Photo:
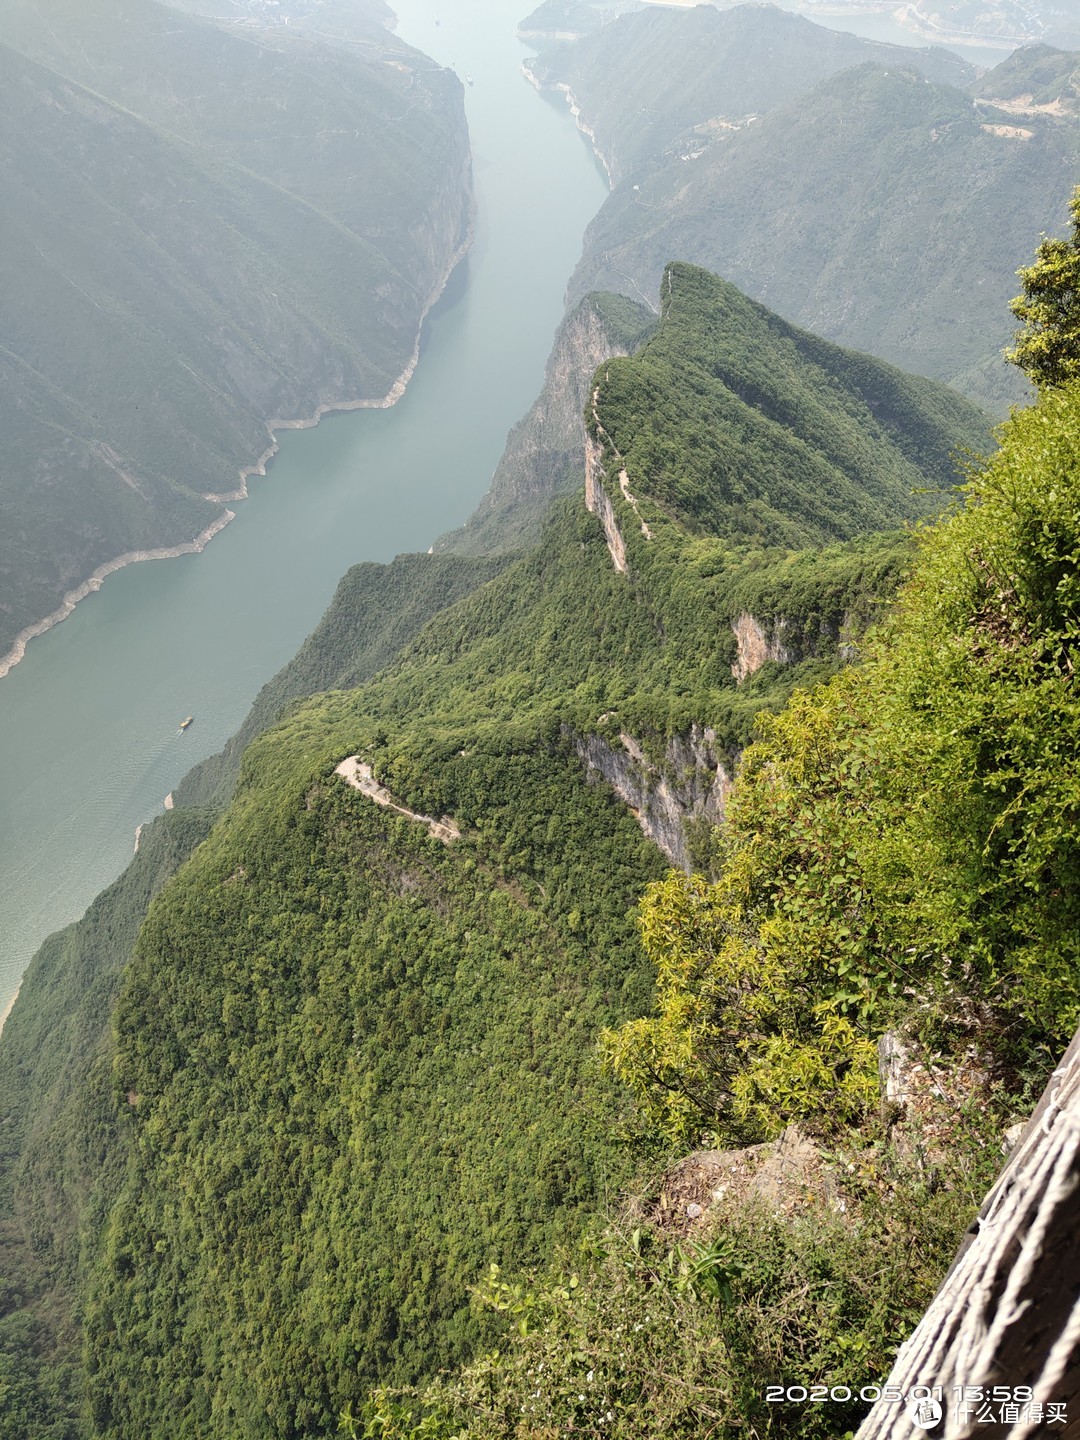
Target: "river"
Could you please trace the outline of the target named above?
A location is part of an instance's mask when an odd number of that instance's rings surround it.
[[[475,245],[426,327],[421,362],[403,399],[392,409],[327,416],[315,430],[283,432],[278,456],[230,525],[201,555],[132,566],[113,575],[62,624],[30,644],[25,658],[0,685],[0,1016],[36,948],[49,933],[79,917],[96,894],[116,877],[132,854],[135,826],[160,812],[164,797],[194,762],[219,749],[236,729],[260,686],[291,657],[317,622],[347,566],[421,548],[463,520],[486,491],[509,429],[534,401],[585,226],[606,196],[606,182],[564,107],[540,97],[519,72],[526,50],[513,33],[525,5],[496,0],[395,0],[401,37],[475,82],[466,91],[479,209]],[[196,721],[185,734],[177,723],[190,713]]]

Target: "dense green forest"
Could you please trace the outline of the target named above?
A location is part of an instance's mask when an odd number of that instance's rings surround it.
[[[15,1280],[2,1324],[11,1436],[331,1436],[346,1404],[359,1413],[373,1384],[417,1382],[494,1344],[507,1303],[477,1311],[468,1292],[494,1262],[517,1275],[567,1251],[641,1163],[618,1130],[633,1121],[597,1058],[597,1036],[649,1012],[654,978],[634,918],[644,885],[663,880],[665,859],[583,759],[585,737],[611,756],[633,753],[673,786],[677,739],[704,726],[715,761],[730,767],[761,709],[779,709],[795,684],[834,672],[909,564],[910,538],[895,527],[947,501],[958,452],[991,443],[985,417],[940,387],[803,335],[702,271],[672,266],[658,329],[632,357],[604,365],[592,418],[630,565],[614,569],[603,528],[575,496],[556,505],[539,545],[509,563],[420,556],[351,572],[319,631],[261,701],[250,734],[308,688],[356,685],[404,639],[401,656],[364,683],[299,700],[246,748],[232,804],[156,898],[131,950],[138,913],[163,876],[205,833],[211,811],[181,808],[149,831],[150,848],[93,913],[36,960],[0,1047],[0,1109],[8,1134],[5,1234]],[[360,755],[402,809],[452,821],[460,836],[446,844],[419,821],[375,805],[334,772],[346,756]],[[783,622],[788,651],[737,684],[735,620],[747,612],[770,633]],[[227,794],[236,753],[191,782],[191,801],[218,801]],[[58,1032],[78,1039],[66,1069],[39,1036],[62,1019]],[[832,485],[853,513],[824,523],[818,484]],[[736,454],[741,503],[729,514],[716,507]],[[704,487],[700,506],[668,479],[684,466]],[[25,1106],[45,1086],[54,1099],[33,1125]],[[398,615],[401,590],[420,583],[412,619]],[[671,413],[686,423],[681,458]],[[791,473],[778,491],[776,456]],[[707,829],[694,840],[709,865]],[[59,1197],[43,1214],[32,1197]]]
[[[658,7],[620,17],[580,42],[545,46],[531,68],[543,84],[567,84],[617,179],[612,194],[587,232],[584,254],[570,287],[571,302],[593,289],[653,300],[666,262],[677,256],[716,271],[790,320],[843,345],[869,351],[915,372],[944,380],[999,416],[1026,395],[1022,376],[1002,363],[1014,274],[1042,235],[1065,223],[1080,141],[1072,79],[1078,57],[1043,47],[1024,52],[978,79],[940,50],[914,51],[844,37],[768,6],[745,6],[722,12],[706,7]],[[633,83],[611,85],[609,75],[633,76]]]
[[[321,405],[385,398],[412,360],[422,315],[468,231],[471,197],[469,149],[459,82],[379,26],[380,6],[355,9],[366,43],[351,46],[284,28],[224,25],[143,0],[4,0],[0,7],[0,124],[13,137],[0,161],[7,216],[0,274],[4,451],[0,481],[0,657],[23,628],[55,610],[65,593],[122,553],[189,542],[224,513],[217,496],[230,494],[270,446],[269,422],[309,419]]]

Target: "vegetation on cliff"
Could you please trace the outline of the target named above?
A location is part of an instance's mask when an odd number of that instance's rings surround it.
[[[860,1398],[851,1376],[879,1379],[936,1285],[1000,1160],[1002,1126],[1026,1111],[1080,1017],[1078,767],[1080,712],[1075,691],[1080,555],[1080,382],[1051,387],[1000,430],[1001,449],[972,474],[960,509],[920,532],[913,571],[887,621],[864,647],[863,661],[760,721],[716,842],[714,879],[673,874],[647,891],[639,925],[658,978],[653,1014],[605,1032],[605,1062],[635,1096],[630,1131],[659,1158],[705,1146],[595,1234],[552,1275],[510,1285],[494,1271],[475,1290],[477,1304],[507,1317],[502,1343],[461,1372],[421,1391],[377,1394],[341,1422],[346,1435],[404,1440],[536,1440],[570,1430],[631,1440],[759,1434],[849,1437],[875,1392]],[[745,1180],[796,1124],[822,1168],[790,1166],[787,1182],[767,1197]],[[900,1052],[923,1057],[903,1081],[917,1088],[920,1068],[933,1084],[880,1108],[875,1043],[888,1030]],[[725,1180],[718,1189],[674,1191],[690,1165]],[[819,1404],[783,1403],[788,1385],[820,1384]]]
[[[486,496],[465,524],[437,540],[434,548],[462,554],[488,554],[520,549],[537,542],[553,497],[579,492],[584,478],[584,455],[581,440],[581,419],[590,391],[593,373],[605,358],[633,353],[656,325],[654,311],[621,295],[598,293],[584,296],[569,308],[556,334],[540,394],[530,410],[512,430]]]

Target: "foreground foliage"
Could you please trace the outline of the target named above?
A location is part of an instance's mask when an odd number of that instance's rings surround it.
[[[916,1167],[883,1144],[845,1152],[843,1207],[809,1204],[783,1214],[761,1203],[719,1204],[702,1234],[682,1238],[655,1225],[612,1225],[549,1278],[509,1285],[495,1269],[476,1288],[475,1303],[506,1318],[502,1342],[459,1373],[420,1391],[378,1391],[361,1407],[344,1409],[340,1432],[354,1440],[547,1440],[568,1433],[625,1440],[728,1440],[747,1435],[833,1440],[852,1432],[866,1408],[857,1391],[887,1373],[893,1354],[935,1292],[947,1256],[992,1176],[998,1157],[985,1122],[945,1164]],[[821,1404],[769,1403],[768,1386],[824,1386]]]
[[[923,1020],[980,1021],[983,1038],[1005,1058],[1055,1050],[1080,1021],[1080,767],[1080,708],[1075,683],[1080,617],[1080,386],[1050,393],[1009,422],[1000,451],[969,484],[965,509],[923,533],[915,572],[892,619],[870,648],[864,663],[760,722],[760,738],[746,753],[720,846],[721,877],[713,884],[674,878],[651,891],[642,915],[646,944],[658,965],[658,1013],[606,1038],[609,1064],[636,1092],[652,1127],[683,1144],[704,1128],[724,1135],[769,1136],[797,1117],[827,1131],[859,1115],[876,1091],[872,1041],[914,1003]]]
[[[1011,302],[1012,313],[1025,324],[1008,356],[1038,387],[1059,386],[1080,376],[1080,191],[1075,191],[1070,206],[1074,233],[1070,240],[1046,239],[1039,246],[1035,262],[1019,272],[1023,287],[1022,294]]]

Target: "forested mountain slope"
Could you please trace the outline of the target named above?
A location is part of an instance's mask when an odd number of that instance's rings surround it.
[[[121,553],[182,544],[223,517],[223,500],[269,449],[268,423],[310,419],[322,405],[384,401],[413,362],[420,321],[466,236],[470,207],[468,143],[458,81],[372,25],[364,48],[318,41],[283,28],[225,27],[142,0],[5,0],[0,9],[1,182],[6,196],[0,311],[5,344],[0,356],[5,447],[0,478],[0,655],[23,628],[55,610],[63,595]]]
[[[1056,115],[1075,118],[1080,104],[1080,81],[1077,76],[1078,57],[1075,53],[1045,45],[1028,45],[1014,52],[1008,59],[992,69],[969,87],[976,99],[1021,114]]]
[[[35,1250],[64,1256],[51,1276],[27,1250],[31,1188],[66,1164],[64,1134],[42,1135],[9,1159],[9,1233],[37,1305],[4,1321],[15,1374],[38,1388],[52,1383],[25,1343],[34,1324],[41,1354],[73,1270],[83,1309],[91,1435],[324,1436],[374,1380],[408,1379],[469,1355],[490,1324],[468,1310],[467,1288],[491,1260],[527,1268],[572,1239],[628,1161],[609,1131],[614,1109],[593,1057],[597,1029],[643,1013],[650,984],[631,918],[641,887],[667,863],[617,795],[627,795],[661,845],[699,846],[725,802],[733,756],[761,705],[778,705],[795,680],[829,672],[897,580],[907,542],[877,532],[920,513],[945,499],[954,450],[988,443],[986,420],[954,395],[794,331],[715,278],[681,265],[670,270],[659,331],[635,356],[602,367],[591,417],[590,515],[577,496],[557,505],[539,545],[432,620],[394,665],[362,686],[306,700],[249,747],[231,808],[154,905],[121,981],[113,1041],[91,1028],[87,1074],[64,1103],[103,1113],[101,1186],[82,1197],[83,1259],[46,1227]],[[6,1116],[30,1069],[48,1074],[48,1057],[29,1051],[38,963],[0,1043]],[[85,924],[52,957],[54,991],[88,963]],[[368,766],[399,810],[382,807],[338,771],[348,756]],[[330,611],[320,634],[342,663],[352,621]],[[741,616],[759,625],[765,651],[746,657]],[[686,464],[704,499],[671,485]],[[625,571],[612,564],[612,527],[623,539]],[[851,513],[824,513],[822,485]],[[334,673],[312,653],[310,674]],[[730,514],[719,502],[738,484]]]
[[[975,78],[972,66],[942,47],[910,48],[877,42],[826,28],[771,5],[742,5],[722,11],[708,4],[685,8],[654,6],[616,18],[599,32],[570,45],[546,45],[538,58],[528,62],[528,73],[542,86],[564,85],[583,110],[583,116],[614,181],[621,181],[695,124],[710,120],[736,125],[803,94],[828,76],[862,63],[904,66],[935,82],[962,86]]]
[[[1077,655],[1080,381],[1051,386],[1000,430],[1001,449],[974,473],[963,507],[922,532],[910,580],[859,663],[768,717],[744,759],[714,850],[714,879],[673,875],[646,893],[639,919],[658,982],[653,1012],[602,1037],[605,1060],[636,1097],[632,1126],[661,1173],[644,1174],[622,1213],[601,1218],[586,1250],[516,1287],[494,1272],[480,1288],[484,1305],[509,1319],[503,1347],[424,1391],[422,1424],[412,1395],[374,1396],[345,1433],[401,1440],[530,1440],[589,1429],[624,1440],[734,1440],[749,1433],[818,1440],[851,1434],[880,1395],[862,1435],[909,1435],[913,1385],[942,1385],[943,1434],[965,1436],[984,1423],[1015,1436],[1065,1426],[1076,1394],[1074,1253],[1076,1040],[1057,1064],[1080,1013]],[[981,1401],[982,1422],[966,1407],[967,1385],[1022,1378],[1036,1387],[1037,1403]],[[950,1265],[975,1237],[933,1315],[882,1391],[892,1359]],[[975,1213],[1020,1132],[1018,1158],[991,1193],[998,1203]],[[817,1376],[818,1393],[788,1380],[792,1374]],[[1027,1127],[1027,1118],[1051,1070],[1054,1080]]]
[[[1062,53],[1041,53],[1038,111],[1022,115],[987,102],[1032,93],[1017,60],[977,81],[975,105],[964,75],[919,77],[919,53],[901,48],[886,64],[837,72],[811,89],[811,77],[765,105],[730,82],[724,91],[693,84],[699,67],[679,39],[691,16],[659,8],[648,16],[625,16],[594,38],[544,51],[539,71],[548,83],[570,84],[584,124],[613,158],[632,153],[636,160],[588,230],[583,258],[570,287],[570,302],[593,289],[610,289],[653,304],[663,267],[673,255],[715,270],[798,325],[950,383],[997,413],[1025,395],[1022,379],[1001,362],[1015,272],[1044,231],[1064,223],[1080,145],[1068,78],[1077,62]],[[647,19],[653,29],[653,51],[667,59],[638,90],[606,85],[590,46],[603,44],[613,71],[646,62],[629,29]],[[756,7],[731,12],[761,48],[777,43],[772,31],[794,18]]]
[[[119,1157],[113,1110],[101,1066],[107,1056],[117,989],[151,898],[202,841],[232,793],[245,743],[279,718],[289,699],[340,683],[358,684],[387,663],[432,615],[497,572],[504,562],[419,555],[400,557],[390,565],[358,565],[344,576],[325,618],[289,666],[264,687],[238,735],[223,752],[193,770],[178,789],[175,808],[143,828],[136,856],[119,880],[99,897],[84,919],[49,939],[26,974],[17,1015],[5,1025],[0,1051],[0,1092],[3,1096],[0,1242],[5,1280],[0,1323],[0,1372],[7,1402],[0,1414],[2,1440],[73,1433],[82,1386],[75,1292],[81,1234],[98,1223],[103,1159]]]

